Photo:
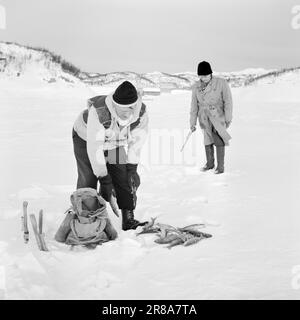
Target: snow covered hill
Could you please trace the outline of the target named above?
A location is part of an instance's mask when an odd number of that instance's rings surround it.
[[[39,48],[34,48],[11,43],[0,42],[0,77],[17,78],[15,77],[27,78],[31,80],[47,82],[48,83],[61,82],[63,81],[72,84],[81,82],[78,76],[80,76],[80,72],[76,67],[62,59],[61,57],[47,50]]]
[[[243,95],[248,101],[250,100],[257,101],[259,96],[260,101],[275,102],[275,103],[279,101],[284,102],[298,102],[300,99],[300,68],[289,68],[287,69],[277,70],[252,78],[247,81],[243,91]]]
[[[50,83],[63,81],[72,84],[79,82],[95,87],[104,86],[114,87],[126,79],[132,81],[138,88],[148,88],[150,87],[159,88],[163,91],[169,91],[173,89],[190,89],[193,84],[197,79],[196,72],[186,72],[171,74],[157,71],[155,72],[141,74],[129,71],[113,72],[104,74],[98,73],[89,73],[81,71],[73,65],[54,53],[42,48],[35,48],[12,43],[0,42],[0,77],[27,77]],[[215,72],[216,75],[220,75],[228,80],[232,87],[238,87],[251,82],[255,79],[271,72],[276,72],[276,70],[267,70],[260,68],[254,68],[241,71],[233,72]]]
[[[151,73],[140,74],[132,72],[117,72],[106,74],[93,74],[91,75],[87,74],[83,81],[91,85],[110,85],[113,83],[118,83],[126,79],[130,79],[134,84],[140,87],[157,87],[163,89],[190,89],[194,82],[198,80],[196,73],[190,72],[171,74],[156,71]],[[260,69],[246,69],[245,71],[231,72],[213,72],[217,75],[223,77],[229,81],[232,87],[237,87],[245,85],[249,81],[263,74],[267,74],[272,71],[259,68]]]

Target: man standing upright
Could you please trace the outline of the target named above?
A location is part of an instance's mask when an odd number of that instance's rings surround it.
[[[78,172],[77,189],[87,187],[97,189],[97,182],[100,181],[100,188],[101,196],[108,202],[111,197],[114,188],[118,205],[122,212],[122,230],[135,229],[141,225],[145,225],[134,218],[134,212],[136,205],[136,190],[140,184],[140,178],[137,172],[137,169],[140,158],[141,149],[146,139],[148,130],[148,118],[145,106],[138,95],[136,88],[130,82],[124,81],[113,93],[106,96],[97,96],[88,100],[88,108],[81,112],[74,125],[73,130],[73,143]]]
[[[215,168],[214,145],[216,146],[217,160],[217,167],[215,170],[216,175],[224,172],[224,168],[225,146],[229,145],[229,141],[232,137],[228,134],[227,129],[230,125],[232,120],[232,97],[230,88],[226,80],[212,75],[212,70],[210,65],[207,61],[203,61],[198,64],[198,68],[197,72],[200,80],[196,82],[192,89],[192,97],[190,115],[190,127],[192,132],[196,130],[196,123],[198,118],[200,127],[203,132],[207,164],[202,169],[202,171],[206,171]]]

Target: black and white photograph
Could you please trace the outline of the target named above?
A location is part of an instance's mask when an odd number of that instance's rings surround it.
[[[18,0],[0,0],[0,300],[158,301],[142,311],[151,315],[199,315],[201,310],[192,304],[185,307],[159,305],[159,301],[228,300],[300,300],[300,0]],[[99,313],[100,318],[117,316],[136,317],[143,312],[133,307],[126,310],[108,303]]]

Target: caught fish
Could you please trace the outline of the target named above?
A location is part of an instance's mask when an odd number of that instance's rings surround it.
[[[185,230],[185,232],[187,232],[195,236],[203,238],[208,238],[212,237],[212,235],[207,233],[201,232],[197,230],[189,229],[190,230]]]
[[[180,238],[178,238],[174,240],[165,248],[171,249],[173,247],[181,244],[185,242]]]
[[[119,216],[119,211],[117,203],[116,197],[112,194],[110,199],[109,202],[111,208],[114,213],[118,218]]]
[[[170,243],[175,240],[178,239],[178,235],[174,234],[171,234],[165,237],[161,237],[153,241],[159,244],[166,244]],[[179,239],[181,239],[180,237]]]
[[[187,241],[194,238],[195,236],[189,233],[183,233],[182,238],[185,243]]]
[[[200,228],[204,228],[206,226],[204,223],[198,224],[194,224],[186,226],[181,228],[177,228],[167,224],[159,223],[155,223],[157,217],[151,219],[143,228],[141,232],[137,233],[137,235],[154,233],[159,237],[153,242],[160,244],[170,244],[166,248],[170,249],[175,246],[183,244],[184,246],[188,246],[197,243],[202,239],[211,237],[212,235],[199,231]]]
[[[157,217],[154,218],[151,218],[151,222],[150,220],[143,228],[142,231],[137,234],[137,235],[149,233],[159,233],[157,232],[167,233],[166,229],[177,229],[169,225],[157,223],[155,225],[155,219],[156,221]]]
[[[144,225],[142,231],[136,234],[138,235],[150,233],[155,233],[159,232],[159,229],[158,228],[154,226],[155,222],[155,221],[157,218],[158,217],[152,218],[151,216],[151,220],[148,223]]]
[[[202,223],[200,224],[194,224],[186,226],[187,227],[177,228],[181,231],[183,231],[191,229],[195,230],[193,229],[199,230],[197,229],[206,227],[206,224]]]
[[[185,246],[189,246],[194,244],[197,243],[203,239],[203,238],[198,237],[194,237],[190,239],[189,239],[182,244]]]
[[[158,224],[160,223],[156,224],[156,225],[160,230],[160,235],[162,238],[167,236],[169,232],[175,232],[177,229],[176,228],[166,224]]]
[[[158,228],[150,228],[148,229],[144,229],[135,235],[137,235],[137,236],[142,234],[157,233],[160,231]]]
[[[165,229],[176,230],[178,229],[172,226],[167,224],[158,223],[155,225],[161,229]]]
[[[155,223],[155,221],[157,218],[158,217],[153,218],[152,216],[151,219],[144,227],[144,229],[147,229],[153,227]]]

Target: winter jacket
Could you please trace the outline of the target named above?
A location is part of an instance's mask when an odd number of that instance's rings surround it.
[[[212,126],[214,127],[221,137],[227,146],[231,137],[226,129],[226,123],[230,123],[232,120],[232,97],[230,88],[226,80],[218,77],[213,76],[206,88],[202,90],[203,86],[202,82],[200,80],[195,83],[192,89],[192,97],[190,115],[190,127],[195,126],[198,118],[200,126],[203,130],[204,138],[204,144],[207,145],[214,143],[212,132]]]
[[[106,160],[104,154],[104,150],[112,150],[118,148],[123,148],[127,149],[127,163],[138,164],[140,159],[140,155],[142,147],[146,139],[148,131],[148,116],[146,111],[146,107],[139,98],[131,119],[127,125],[121,127],[118,123],[119,119],[114,107],[112,100],[112,95],[107,96],[98,96],[88,100],[88,108],[80,113],[74,124],[74,129],[79,136],[87,142],[87,153],[95,176],[100,177],[107,175]]]

